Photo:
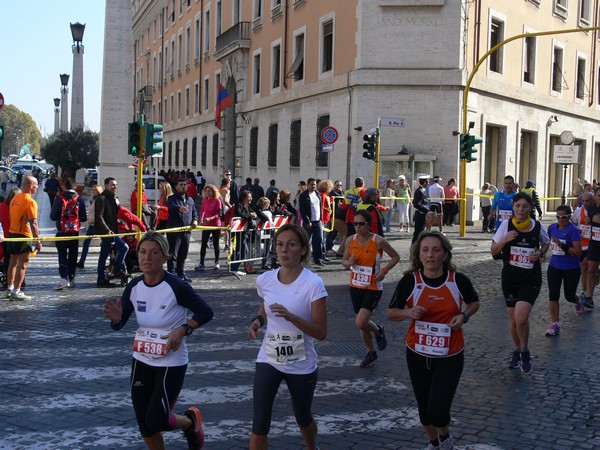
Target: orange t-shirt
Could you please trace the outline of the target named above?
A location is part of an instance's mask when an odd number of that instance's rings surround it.
[[[377,248],[376,239],[377,235],[373,234],[366,244],[361,246],[358,239],[358,235],[354,234],[350,246],[350,256],[355,257],[355,262],[351,268],[350,286],[361,289],[374,290],[383,290],[383,281],[376,281],[376,274],[379,270],[383,251]]]
[[[10,204],[10,228],[8,232],[23,235],[27,237],[34,237],[30,228],[29,221],[37,218],[38,212],[38,206],[35,200],[31,196],[30,194],[21,192],[14,197]]]
[[[406,303],[408,307],[412,308],[418,304],[427,308],[427,312],[418,320],[412,320],[405,341],[409,348],[422,355],[429,357],[447,357],[458,353],[464,349],[464,341],[462,330],[453,330],[447,325],[453,317],[461,312],[463,300],[455,280],[455,273],[449,270],[447,281],[442,285],[436,288],[426,285],[419,272],[415,272],[415,285],[412,293]]]

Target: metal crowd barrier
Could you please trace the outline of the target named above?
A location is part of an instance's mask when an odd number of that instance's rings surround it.
[[[233,217],[231,221],[227,243],[229,248],[227,266],[228,264],[228,272],[240,279],[239,275],[236,273],[240,264],[260,262],[265,266],[269,258],[275,257],[274,246],[274,236],[278,229],[284,225],[291,222],[292,216],[277,215],[273,217],[273,226],[270,222],[258,221],[256,228],[248,230],[247,227],[248,223],[246,219],[239,217]],[[235,265],[235,269],[231,268]]]

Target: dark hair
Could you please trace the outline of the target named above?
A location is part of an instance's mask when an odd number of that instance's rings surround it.
[[[110,182],[115,180],[115,178],[113,177],[108,177],[104,179],[104,184],[105,186],[109,184]]]
[[[229,180],[225,178],[223,180],[222,178],[221,184],[221,188],[226,186],[229,182],[231,180]]]
[[[572,210],[570,206],[569,205],[561,204],[556,209],[557,214],[560,211],[565,211],[566,213],[566,214],[570,215],[572,214]]]
[[[510,175],[506,175],[504,178],[504,180],[510,179],[511,180],[514,182],[515,181],[513,176]]]
[[[308,178],[307,180],[307,184],[309,184],[313,182],[316,182],[316,179],[311,177],[312,178]]]
[[[516,194],[513,199],[513,204],[522,199],[524,199],[529,203],[532,208],[533,206],[533,202],[532,198],[528,193],[524,192],[520,192]]]
[[[278,238],[282,232],[289,231],[295,233],[302,247],[306,248],[306,252],[301,259],[301,263],[304,264],[309,260],[310,256],[310,249],[309,240],[308,236],[306,232],[300,225],[293,223],[288,223],[279,228],[275,235],[275,245],[277,242]]]
[[[355,187],[360,187],[364,185],[364,179],[361,177],[357,177],[355,180]]]
[[[250,184],[252,183],[252,178],[248,177],[247,176],[246,181],[249,185]]]
[[[428,237],[434,237],[439,240],[446,255],[446,257],[443,263],[443,267],[445,271],[456,271],[456,268],[451,261],[452,257],[452,246],[448,238],[438,231],[424,231],[419,234],[416,242],[411,247],[410,253],[411,261],[411,267],[404,273],[407,274],[418,272],[422,270],[424,266],[420,260],[420,248],[423,240]]]
[[[371,224],[372,222],[372,218],[370,213],[366,210],[361,210],[356,212],[354,217],[359,216],[359,215],[363,217],[367,223]]]
[[[244,190],[240,192],[239,197],[239,202],[240,204],[250,196],[251,196],[251,191],[247,190]]]
[[[66,189],[69,190],[73,188],[73,180],[71,178],[67,178],[66,180],[65,178],[64,184]]]

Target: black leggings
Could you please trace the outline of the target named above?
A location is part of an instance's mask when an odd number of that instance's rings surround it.
[[[254,404],[254,414],[252,430],[252,434],[263,436],[268,435],[271,423],[273,403],[282,380],[286,381],[291,398],[294,414],[298,425],[303,428],[308,426],[314,421],[311,408],[318,375],[318,369],[311,373],[298,375],[284,373],[267,363],[256,363],[253,392]]]
[[[450,409],[462,372],[464,364],[464,352],[449,357],[437,358],[429,358],[419,354],[407,348],[406,353],[406,358],[412,385],[417,402],[421,424],[425,426],[432,425],[437,428],[441,428],[450,424]]]
[[[578,303],[578,300],[576,292],[581,276],[581,268],[571,269],[565,269],[561,270],[549,265],[547,271],[547,275],[549,294],[549,300],[558,302],[560,298],[560,290],[562,281],[564,280],[564,295],[567,301],[571,303]]]
[[[214,230],[202,230],[202,239],[200,257],[200,263],[204,264],[207,248],[209,238],[212,234],[213,245],[215,257],[215,263],[218,263],[220,254],[219,240],[220,238],[220,229]]]
[[[161,431],[169,431],[173,429],[169,424],[169,417],[183,385],[187,365],[171,367],[161,367],[151,366],[133,358],[131,376],[131,397],[140,432],[143,437],[149,437]]]

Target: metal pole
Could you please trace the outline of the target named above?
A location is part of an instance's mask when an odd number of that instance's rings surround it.
[[[561,200],[561,204],[565,205],[566,203],[566,174],[568,166],[569,165],[565,164],[563,166],[563,186]]]
[[[379,171],[380,158],[381,132],[381,117],[378,118],[375,145],[375,153],[374,176],[374,182],[373,186],[378,189]]]

